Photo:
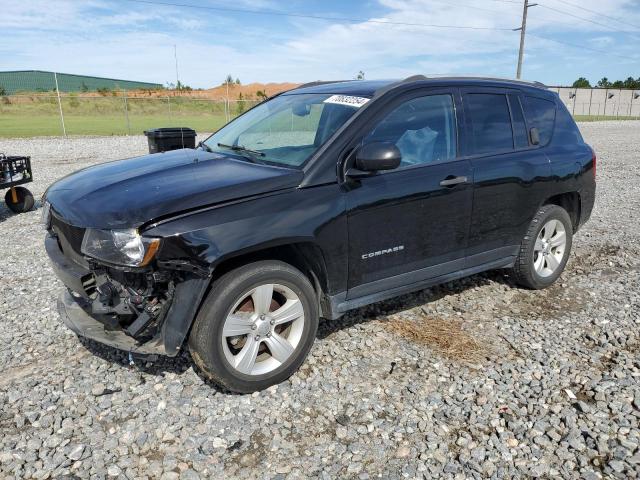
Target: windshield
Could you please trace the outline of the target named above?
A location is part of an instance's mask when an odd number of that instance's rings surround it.
[[[279,96],[256,107],[225,126],[209,138],[204,143],[209,150],[222,153],[232,153],[243,156],[258,163],[270,163],[284,166],[299,167],[329,139],[331,135],[347,121],[368,99],[341,95],[321,94],[290,94]]]

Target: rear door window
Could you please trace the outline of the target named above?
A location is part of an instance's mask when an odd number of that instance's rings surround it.
[[[536,97],[524,96],[524,108],[525,114],[529,128],[534,127],[538,129],[540,140],[540,146],[544,146],[548,144],[552,136],[555,121],[556,111],[556,106],[554,102]]]
[[[529,144],[526,126],[522,110],[521,104],[517,95],[513,94],[508,95],[510,105],[513,125],[514,143],[516,149],[527,148]]]
[[[469,119],[470,126],[471,148],[474,155],[514,150],[514,146],[511,119],[506,95],[490,93],[484,94],[469,93],[465,97],[465,110]]]

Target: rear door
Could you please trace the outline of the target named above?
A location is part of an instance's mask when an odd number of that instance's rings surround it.
[[[465,149],[474,171],[473,210],[467,252],[467,267],[472,267],[516,255],[524,234],[536,210],[548,193],[548,183],[551,179],[551,170],[549,161],[540,148],[531,144],[522,108],[522,95],[516,90],[478,87],[463,89],[463,101],[465,114],[466,136]]]
[[[348,299],[390,290],[461,269],[463,264],[471,212],[472,190],[471,165],[468,160],[460,158],[457,140],[459,97],[454,89],[413,91],[394,101],[372,121],[372,125],[360,138],[359,143],[380,142],[393,142],[402,153],[402,163],[398,169],[378,173],[349,183],[346,195],[348,215],[349,249],[349,262]]]

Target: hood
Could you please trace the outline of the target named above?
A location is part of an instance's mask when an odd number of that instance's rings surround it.
[[[96,165],[76,172],[51,185],[45,194],[54,211],[71,224],[79,227],[113,229],[137,227],[154,219],[200,207],[250,196],[298,186],[304,174],[299,170],[257,164],[216,153],[200,150],[182,149]]]

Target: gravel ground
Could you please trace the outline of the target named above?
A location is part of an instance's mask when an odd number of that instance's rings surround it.
[[[38,211],[16,216],[0,205],[0,368],[0,478],[96,477],[189,479],[202,478],[374,478],[563,477],[567,478],[636,477],[640,471],[640,288],[640,169],[640,121],[581,124],[582,133],[598,152],[598,197],[592,219],[577,236],[568,269],[555,287],[534,293],[514,287],[501,271],[482,274],[352,312],[340,320],[323,323],[315,345],[304,367],[287,382],[254,395],[231,395],[207,384],[195,373],[187,354],[177,359],[138,360],[130,366],[124,353],[79,339],[59,323],[54,300],[62,286],[51,271],[44,252]],[[38,197],[53,180],[89,164],[146,152],[145,137],[0,140],[0,152],[32,155],[36,180],[31,187]]]

